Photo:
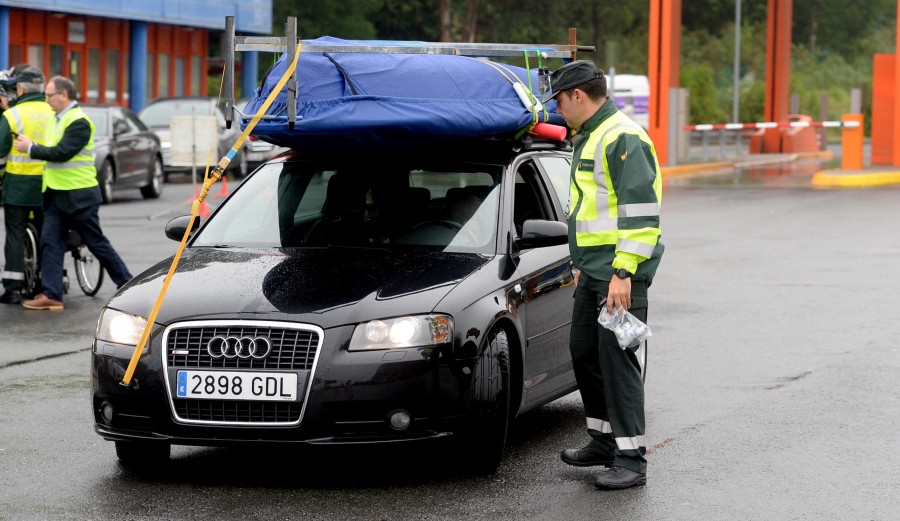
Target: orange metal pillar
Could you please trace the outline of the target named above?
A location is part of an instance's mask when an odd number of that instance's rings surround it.
[[[862,114],[845,114],[841,117],[843,122],[853,121],[858,122],[858,126],[854,128],[850,128],[844,127],[842,131],[842,164],[841,168],[844,170],[859,170],[863,168],[863,151],[864,133],[863,122],[864,118]]]
[[[649,76],[650,87],[648,114],[648,133],[653,142],[660,165],[668,164],[669,105],[676,100],[669,100],[669,89],[679,87],[681,19],[681,0],[650,0]]]
[[[900,30],[897,33],[897,50],[895,53],[895,77],[893,87],[894,110],[893,125],[893,160],[892,162],[894,166],[900,166],[900,119],[897,118],[900,117],[900,89],[900,78],[897,78],[896,74],[900,74]],[[897,28],[900,28],[900,0],[898,0]]]
[[[895,112],[894,100],[895,92],[896,65],[897,57],[893,54],[876,53],[874,57],[873,74],[871,124],[871,164],[893,164]]]
[[[790,97],[790,68],[791,46],[792,0],[768,0],[767,21],[766,72],[766,86],[764,112],[764,121],[783,122],[788,120]],[[781,129],[766,129],[762,152],[781,152]]]

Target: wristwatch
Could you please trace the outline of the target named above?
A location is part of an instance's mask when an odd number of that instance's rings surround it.
[[[620,268],[614,271],[615,275],[621,279],[624,279],[632,277],[632,273],[623,268]]]

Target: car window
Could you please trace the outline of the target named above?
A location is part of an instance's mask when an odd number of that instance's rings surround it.
[[[517,233],[521,235],[523,223],[527,220],[537,219],[542,220],[551,220],[555,219],[551,204],[547,199],[547,193],[535,164],[529,160],[518,166],[515,178],[513,208],[513,222]]]
[[[126,119],[131,127],[137,131],[146,131],[148,130],[144,123],[140,121],[134,113],[129,110],[123,110]]]
[[[569,193],[571,165],[567,158],[558,156],[543,156],[539,160],[550,180],[560,205],[567,214],[570,197]]]
[[[175,115],[184,116],[213,116],[214,105],[208,99],[169,99],[152,103],[146,106],[139,114],[140,119],[149,127],[169,127],[170,118]],[[217,119],[224,119],[221,114],[217,114]]]
[[[81,108],[95,126],[95,135],[109,135],[110,133],[108,128],[107,115],[106,109],[99,107],[93,107],[85,105],[81,105]]]
[[[451,251],[488,253],[495,251],[502,167],[490,165],[442,165],[438,168],[408,168],[389,163],[367,163],[347,166],[299,161],[266,164],[243,183],[210,220],[194,242],[193,246],[298,247],[345,246],[383,248],[433,247]]]

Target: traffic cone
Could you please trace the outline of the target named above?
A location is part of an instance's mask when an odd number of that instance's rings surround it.
[[[211,196],[212,198],[223,197],[228,197],[229,193],[227,186],[227,176],[222,174],[221,181],[222,187],[219,193],[215,194],[216,195]]]
[[[195,181],[194,186],[195,190],[193,196],[186,200],[183,204],[193,203],[195,201],[199,199],[199,190],[198,185]]]
[[[200,204],[198,210],[197,215],[205,218],[209,216],[211,212],[208,210],[206,200],[204,199]]]

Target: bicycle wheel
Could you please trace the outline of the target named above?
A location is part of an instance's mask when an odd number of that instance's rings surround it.
[[[82,244],[73,249],[72,253],[75,265],[76,277],[81,288],[86,295],[91,296],[95,295],[99,290],[104,278],[104,272],[101,264],[90,251],[86,246]]]
[[[23,294],[32,297],[40,288],[39,255],[39,236],[37,228],[30,222],[26,224],[25,246],[24,251],[25,262],[24,273],[25,277],[24,281]]]

